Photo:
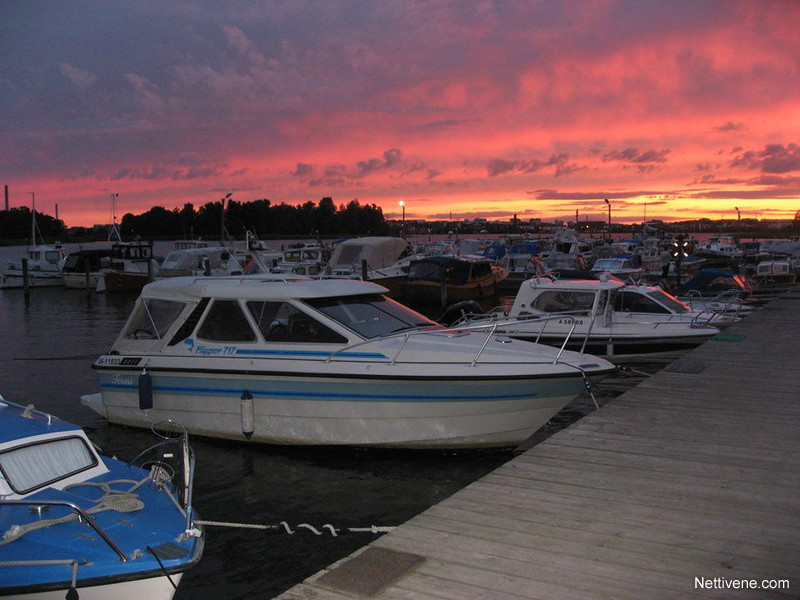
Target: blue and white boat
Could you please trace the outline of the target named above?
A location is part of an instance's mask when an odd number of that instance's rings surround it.
[[[44,413],[0,399],[0,597],[40,600],[58,599],[105,600],[167,600],[172,598],[184,571],[199,562],[205,537],[195,524],[191,506],[192,477],[194,460],[185,433],[179,437],[165,437],[133,462],[146,461],[147,469],[100,455],[81,428]]]
[[[512,446],[524,440],[585,389],[584,376],[603,375],[615,370],[613,364],[595,357],[480,332],[449,330],[385,296],[387,289],[374,283],[341,279],[326,280],[286,279],[273,274],[222,278],[179,278],[151,283],[143,289],[128,321],[110,350],[95,361],[101,393],[83,397],[85,402],[112,422],[147,428],[151,422],[172,419],[183,423],[189,432],[208,436],[280,444],[354,445],[422,448]]]

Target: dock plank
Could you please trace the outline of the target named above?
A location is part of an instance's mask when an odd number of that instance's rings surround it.
[[[382,599],[531,599],[792,598],[800,587],[800,351],[800,287],[796,287],[681,359],[702,369],[663,369],[583,419],[536,445],[489,474],[373,542],[373,546],[423,556],[423,561],[371,597]],[[355,600],[356,596],[338,593],[319,586],[319,573],[282,595],[281,599]],[[696,577],[729,581],[745,579],[789,581],[789,589],[698,588]],[[339,563],[357,559],[358,552]]]

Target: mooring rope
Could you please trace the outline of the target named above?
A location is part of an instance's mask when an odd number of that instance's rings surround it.
[[[375,534],[386,533],[394,529],[394,526],[378,526],[372,525],[368,527],[352,527],[336,528],[330,524],[324,524],[319,528],[307,523],[302,523],[294,525],[294,529],[285,521],[275,524],[262,524],[235,522],[230,522],[199,520],[195,524],[213,527],[220,527],[265,530],[279,530],[283,529],[287,534],[292,535],[301,529],[309,531],[315,535],[319,536],[324,534],[323,530],[328,531],[332,537],[337,537],[339,533],[343,532],[364,533],[371,533]]]
[[[80,482],[66,486],[65,490],[74,487],[84,486],[99,487],[105,494],[97,499],[94,506],[84,510],[89,515],[108,510],[124,513],[139,511],[145,506],[141,499],[132,491],[139,487],[143,482],[149,480],[149,476],[142,481],[131,480],[127,479],[113,480],[106,482]],[[24,525],[12,525],[4,534],[0,541],[0,545],[4,545],[20,538],[29,532],[76,520],[78,519],[78,513],[71,513],[59,518],[45,519],[28,523]],[[124,490],[112,488],[111,484],[134,484],[128,490]]]
[[[13,360],[16,361],[28,362],[41,361],[76,360],[95,359],[103,354],[105,352],[103,351],[97,353],[84,355],[63,356],[47,357],[14,357]]]

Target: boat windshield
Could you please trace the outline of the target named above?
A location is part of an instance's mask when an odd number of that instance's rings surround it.
[[[689,312],[690,308],[685,304],[677,299],[673,296],[661,290],[651,290],[648,294],[648,296],[654,299],[658,302],[668,307],[671,312],[679,314],[682,313]]]
[[[94,466],[99,462],[81,437],[73,437],[49,440],[11,449],[0,453],[0,471],[16,493],[28,493],[34,489],[48,485]]]
[[[439,327],[436,323],[424,316],[380,294],[369,294],[349,297],[309,299],[304,301],[310,306],[365,338],[369,339],[402,331],[423,327]]]

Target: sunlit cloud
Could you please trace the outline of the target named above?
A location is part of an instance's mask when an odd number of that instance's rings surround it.
[[[453,2],[425,3],[212,2],[196,0],[180,3],[112,1],[89,5],[53,4],[46,10],[6,11],[0,29],[8,51],[0,54],[0,131],[0,178],[12,188],[12,203],[23,203],[25,191],[35,190],[43,205],[58,200],[61,213],[69,225],[88,225],[106,218],[108,194],[118,192],[121,209],[130,212],[218,200],[221,190],[236,189],[238,201],[261,198],[297,205],[331,195],[337,203],[357,197],[394,215],[400,199],[415,218],[472,215],[504,220],[516,214],[555,219],[577,209],[603,218],[605,197],[613,201],[615,220],[642,220],[644,204],[667,218],[725,214],[734,208],[789,218],[797,211],[800,164],[800,38],[800,4],[788,0],[760,3],[743,0],[666,3],[621,0],[548,3]]]

